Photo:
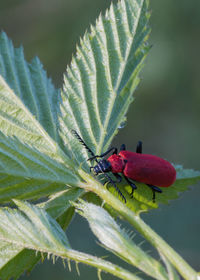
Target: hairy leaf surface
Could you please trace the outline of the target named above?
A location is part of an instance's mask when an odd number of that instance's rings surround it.
[[[58,90],[55,90],[37,58],[30,64],[25,61],[22,48],[15,49],[5,33],[1,33],[0,38],[0,79],[0,176],[0,202],[8,202],[12,198],[18,198],[35,199],[66,189],[66,184],[76,185],[80,181],[77,175],[74,167],[71,161],[62,150],[58,144],[61,142],[57,132],[58,124],[57,112],[60,99]]]
[[[47,132],[54,140],[58,140],[59,138],[57,131],[58,127],[58,119],[57,115],[58,105],[60,101],[60,90],[55,89],[50,79],[48,79],[45,71],[44,71],[41,63],[37,57],[34,58],[31,63],[26,62],[22,47],[14,48],[11,39],[10,41],[3,31],[0,35],[0,74],[24,105],[38,121]],[[11,120],[21,113],[19,108],[15,108],[14,104],[18,101],[14,97],[13,101],[7,96],[10,102],[9,106],[13,114],[10,114],[9,119]],[[1,117],[1,131],[8,132],[11,128],[11,124],[7,127],[8,123],[4,119],[5,125],[3,131],[2,124],[3,121]],[[2,99],[6,97],[1,95],[1,104],[3,106]],[[26,124],[28,125],[29,120],[26,116]],[[17,131],[15,126],[15,135],[18,136]],[[19,131],[20,138],[23,136]],[[20,125],[20,118],[18,118],[19,122]],[[20,126],[18,128],[20,131]]]
[[[139,74],[145,58],[148,52],[149,48],[147,44],[147,40],[150,30],[148,26],[149,13],[148,10],[148,1],[142,0],[133,1],[123,0],[116,5],[112,5],[105,15],[98,18],[95,26],[91,26],[90,32],[86,32],[77,49],[77,53],[72,59],[72,63],[67,69],[64,79],[64,87],[62,93],[62,97],[63,101],[61,105],[62,116],[60,120],[61,126],[61,133],[63,140],[66,145],[66,152],[73,155],[73,156],[79,164],[83,162],[87,156],[86,152],[82,146],[76,141],[71,133],[71,129],[77,130],[87,144],[95,153],[99,154],[107,149],[125,118],[129,106],[133,99],[133,93],[137,87],[139,82]],[[86,166],[85,163],[82,167]]]

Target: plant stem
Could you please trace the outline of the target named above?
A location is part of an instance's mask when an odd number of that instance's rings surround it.
[[[182,276],[187,280],[198,280],[198,275],[196,271],[169,245],[154,231],[137,215],[127,207],[127,206],[111,193],[90,175],[80,170],[80,174],[87,183],[83,183],[82,187],[90,191],[94,192],[101,197],[104,201],[110,205],[121,215],[139,232],[156,248],[162,252],[173,265]]]
[[[96,268],[103,271],[111,273],[111,274],[116,276],[121,279],[126,280],[142,280],[141,278],[118,266],[114,264],[104,260],[102,258],[98,258],[94,256],[90,255],[80,252],[71,249],[66,252],[68,253],[61,253],[61,255],[60,256],[64,258],[68,258],[73,260],[77,262],[81,262],[85,264],[87,264]]]

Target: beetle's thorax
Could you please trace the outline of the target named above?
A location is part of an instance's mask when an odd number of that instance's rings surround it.
[[[115,154],[112,155],[106,160],[110,162],[111,166],[111,172],[114,173],[122,173],[125,167],[125,162],[123,158],[119,155]]]
[[[105,159],[101,159],[103,160],[99,161],[97,165],[93,167],[94,171],[96,174],[110,172],[111,170],[111,166],[110,162]]]

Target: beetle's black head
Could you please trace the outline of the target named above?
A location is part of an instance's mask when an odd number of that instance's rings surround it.
[[[111,170],[111,163],[108,161],[104,159],[100,161],[99,162],[96,166],[95,165],[93,169],[96,174],[110,172]]]

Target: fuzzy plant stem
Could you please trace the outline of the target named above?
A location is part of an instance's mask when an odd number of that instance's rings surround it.
[[[94,192],[113,208],[131,224],[140,233],[158,250],[166,257],[183,277],[187,280],[199,280],[199,274],[168,244],[139,217],[139,215],[134,214],[134,212],[130,210],[127,206],[111,193],[90,175],[82,170],[78,172],[85,181],[81,187],[90,191]]]
[[[126,280],[142,280],[141,278],[120,267],[119,266],[97,257],[87,254],[83,253],[70,249],[71,250],[67,250],[67,252],[60,252],[60,254],[56,253],[58,255],[62,258],[65,259],[73,260],[77,263],[81,262],[82,263],[87,264],[94,267],[98,269],[98,276],[101,271],[104,271],[116,276],[121,279]]]

